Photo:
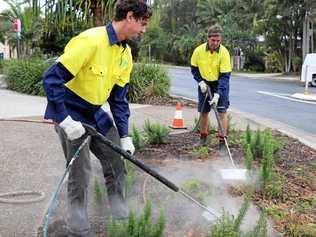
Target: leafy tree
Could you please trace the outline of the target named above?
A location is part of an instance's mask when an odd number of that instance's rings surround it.
[[[42,21],[39,15],[33,8],[32,2],[26,2],[26,6],[27,7],[21,8],[25,2],[20,1],[8,0],[3,0],[9,5],[9,9],[0,13],[0,17],[5,23],[1,30],[6,31],[5,35],[8,40],[10,45],[14,48],[16,48],[17,41],[16,40],[16,33],[14,32],[12,27],[13,21],[16,18],[20,19],[21,23],[21,36],[20,43],[21,41],[20,51],[22,55],[30,55],[35,51],[33,50],[39,46],[38,42],[42,33]]]

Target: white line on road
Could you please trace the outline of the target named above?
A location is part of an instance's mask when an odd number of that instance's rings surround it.
[[[275,93],[263,91],[257,91],[258,93],[272,96],[280,98],[285,99],[292,101],[294,101],[308,104],[312,104],[316,105],[316,102],[309,101],[292,98],[290,98],[291,94],[287,94]]]

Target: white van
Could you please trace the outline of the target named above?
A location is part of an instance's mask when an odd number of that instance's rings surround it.
[[[311,83],[310,84],[310,85],[316,87],[316,53],[311,53],[313,54],[307,54],[305,58],[304,62],[302,66],[301,75],[301,81],[305,82],[306,80]]]

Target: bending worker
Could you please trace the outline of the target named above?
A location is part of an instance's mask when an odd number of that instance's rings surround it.
[[[152,14],[149,6],[142,0],[118,0],[115,9],[115,16],[112,22],[105,26],[88,29],[70,40],[66,46],[63,53],[54,65],[48,68],[43,77],[44,85],[48,102],[45,114],[45,119],[52,119],[56,124],[55,128],[59,136],[65,156],[68,163],[87,135],[82,123],[92,126],[99,132],[115,143],[120,144],[123,149],[131,153],[135,151],[132,141],[128,134],[128,123],[130,112],[127,96],[132,65],[132,56],[130,47],[126,44],[126,40],[136,38],[144,32],[148,21]],[[87,189],[89,181],[90,166],[89,149],[99,160],[102,166],[112,215],[115,219],[127,218],[128,211],[124,195],[125,171],[124,163],[120,155],[113,151],[96,137],[92,136],[89,144],[81,150],[80,155],[75,161],[69,174],[67,197],[67,205],[68,213],[66,222],[69,233],[67,236],[90,236],[90,226],[87,214]],[[101,107],[105,102],[108,102],[116,127],[111,118]]]
[[[224,134],[219,133],[217,135],[220,146],[224,145],[224,137],[227,133],[227,114],[226,112],[229,106],[229,83],[231,71],[230,55],[227,49],[221,44],[222,38],[222,29],[219,25],[215,24],[208,29],[207,36],[207,42],[200,45],[195,49],[191,58],[191,71],[195,80],[198,82],[198,112],[200,112],[200,145],[207,145],[208,127],[208,113],[210,112],[211,106],[217,107],[222,125],[224,130]],[[211,100],[205,98],[207,95],[207,87],[209,87],[213,95]]]

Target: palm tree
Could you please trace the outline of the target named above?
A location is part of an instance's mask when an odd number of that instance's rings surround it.
[[[38,14],[34,12],[32,6],[26,2],[20,2],[12,0],[3,0],[9,5],[9,9],[0,13],[0,17],[7,22],[6,37],[8,40],[10,45],[14,48],[16,48],[17,41],[16,39],[16,35],[13,31],[12,26],[13,20],[17,18],[21,20],[21,35],[20,37],[21,41],[21,45],[19,51],[21,51],[22,55],[30,55],[32,51],[36,46],[39,41],[41,35],[42,29],[41,24],[41,20]],[[26,4],[28,5],[23,9],[21,7]]]

